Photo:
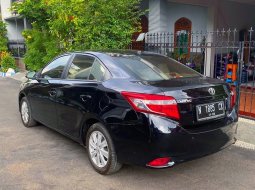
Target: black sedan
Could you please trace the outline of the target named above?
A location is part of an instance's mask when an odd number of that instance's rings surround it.
[[[220,150],[234,143],[238,117],[235,104],[235,98],[228,85],[220,80],[205,77],[176,61],[167,57],[154,53],[135,51],[111,51],[107,52],[79,52],[67,53],[59,56],[37,73],[30,72],[27,76],[29,80],[22,85],[19,95],[19,108],[23,124],[27,127],[35,126],[38,122],[67,136],[87,147],[88,157],[94,169],[101,174],[108,174],[118,171],[123,164],[132,164],[156,168],[170,167],[178,163],[207,155]]]

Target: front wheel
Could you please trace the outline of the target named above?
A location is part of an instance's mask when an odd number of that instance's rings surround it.
[[[95,170],[99,173],[105,175],[114,173],[118,171],[122,166],[122,164],[118,162],[117,157],[112,140],[109,133],[108,132],[105,127],[105,126],[100,123],[96,123],[90,127],[88,131],[86,140],[87,150],[90,162]]]
[[[36,125],[37,123],[32,117],[31,109],[28,101],[26,97],[23,97],[20,102],[20,108],[21,118],[23,123],[25,127],[32,127]]]

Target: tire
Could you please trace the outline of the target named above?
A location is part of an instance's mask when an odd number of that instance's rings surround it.
[[[99,123],[94,123],[89,129],[87,133],[86,139],[87,151],[90,162],[94,169],[99,173],[105,175],[113,174],[114,173],[121,169],[122,165],[122,164],[118,162],[117,157],[111,137],[109,133],[103,124]],[[98,142],[99,139],[101,139],[99,143]]]
[[[29,128],[30,127],[36,126],[37,124],[37,123],[32,117],[32,115],[30,105],[26,97],[23,97],[20,102],[20,109],[21,119],[25,127]]]

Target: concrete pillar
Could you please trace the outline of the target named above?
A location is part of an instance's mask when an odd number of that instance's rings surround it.
[[[27,22],[26,18],[23,19],[24,25],[24,30],[28,29],[27,28]]]
[[[167,21],[168,17],[167,16],[167,1],[165,0],[149,0],[149,32],[153,33],[160,32],[167,32]]]
[[[213,0],[215,1],[211,1],[211,3],[208,7],[208,15],[207,30],[209,33],[209,34],[207,37],[207,42],[210,42],[207,44],[208,48],[206,49],[205,56],[205,69],[204,74],[209,77],[213,77],[214,75],[214,68],[215,52],[215,48],[211,47],[211,45],[213,44],[209,43],[214,41],[214,35],[212,34],[210,34],[210,32],[216,31],[217,23],[217,12],[219,4],[219,1],[217,0]]]
[[[168,21],[169,23],[168,16],[168,5],[167,0],[161,0],[160,3],[161,1],[160,6],[161,11],[160,14],[160,26],[161,32],[168,32]]]

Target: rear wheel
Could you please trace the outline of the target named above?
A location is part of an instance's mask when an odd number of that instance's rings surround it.
[[[32,118],[31,109],[29,103],[26,97],[23,97],[20,102],[20,108],[21,118],[23,123],[25,127],[32,127],[36,125],[38,123]]]
[[[97,124],[92,125],[88,131],[86,140],[87,150],[90,162],[95,170],[99,173],[104,175],[111,174],[116,172],[121,168],[122,164],[118,162],[117,157],[112,140],[109,133],[108,132],[105,127],[105,126],[100,123],[95,123]]]

